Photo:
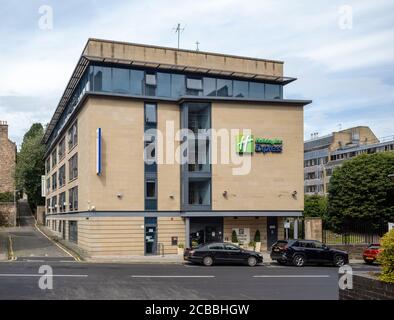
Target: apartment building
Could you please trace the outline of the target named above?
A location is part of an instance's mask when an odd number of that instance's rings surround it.
[[[316,194],[323,195],[327,193],[330,179],[335,168],[342,165],[343,161],[350,159],[364,153],[368,154],[372,153],[390,151],[394,151],[394,136],[378,139],[369,127],[363,126],[359,126],[343,130],[321,137],[312,136],[311,139],[304,142],[304,192],[309,195]]]
[[[179,245],[188,246],[210,241],[231,241],[234,230],[240,243],[252,241],[258,229],[264,250],[279,238],[283,238],[283,222],[288,217],[301,217],[303,209],[303,107],[311,101],[282,99],[284,86],[296,79],[283,76],[283,62],[238,56],[94,39],[89,39],[46,131],[43,141],[46,146],[46,224],[60,236],[75,243],[92,256],[127,255],[148,255],[163,251],[167,254],[176,253]]]

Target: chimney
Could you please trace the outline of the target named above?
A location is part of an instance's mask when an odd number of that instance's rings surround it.
[[[1,140],[8,139],[8,125],[6,121],[0,120],[0,138]]]

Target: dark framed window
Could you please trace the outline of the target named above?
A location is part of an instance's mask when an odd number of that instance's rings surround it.
[[[265,95],[264,83],[252,82],[250,82],[249,85],[249,97],[252,98],[260,99],[264,99]]]
[[[185,94],[185,76],[180,74],[172,74],[171,77],[171,97],[177,97],[181,96]]]
[[[145,122],[148,123],[153,124],[157,123],[157,108],[156,104],[146,103],[145,106]]]
[[[66,172],[65,165],[62,165],[59,169],[58,178],[59,184],[59,188],[65,185],[66,179]]]
[[[186,94],[189,95],[196,95],[198,96],[202,95],[203,91],[203,87],[202,80],[201,78],[187,78],[186,81]]]
[[[56,166],[57,162],[57,151],[56,147],[55,147],[51,154],[52,164],[52,168]]]
[[[249,87],[249,83],[246,81],[242,81],[234,80],[233,83],[233,96],[236,97],[241,98],[245,98],[249,96],[249,91],[248,93]]]
[[[51,170],[51,163],[50,158],[49,156],[46,160],[46,166],[45,164],[46,174],[48,174]]]
[[[46,194],[49,194],[51,189],[50,178],[47,178],[46,183]]]
[[[78,222],[76,221],[70,221],[68,222],[69,228],[69,241],[76,243],[78,242]]]
[[[67,193],[63,192],[59,194],[59,211],[61,212],[65,212],[66,210],[66,194]]]
[[[156,74],[146,73],[145,76],[145,95],[150,96],[155,96],[156,94],[156,88],[157,84],[156,79]]]
[[[65,142],[65,138],[62,138],[60,142],[59,141],[58,152],[58,157],[59,159],[57,160],[61,161],[64,158],[65,154],[65,147],[66,149]]]
[[[48,215],[51,211],[51,199],[49,198],[46,199],[46,205],[47,213]]]
[[[117,68],[113,68],[112,71],[112,90],[114,93],[129,94],[130,92],[130,71],[127,69]]]
[[[131,94],[136,95],[142,95],[144,80],[144,71],[138,70],[130,70],[131,84]]]
[[[210,205],[211,203],[211,186],[210,179],[205,179],[191,180],[190,178],[188,187],[189,191],[189,202],[188,200],[189,205]]]
[[[52,212],[55,213],[57,212],[57,196],[55,196],[51,198],[51,204]]]
[[[75,153],[69,160],[69,181],[70,181],[78,177],[78,153]]]
[[[53,175],[52,173],[52,191],[55,191],[57,188],[57,174],[56,171]]]
[[[281,97],[281,92],[280,87],[279,85],[269,84],[265,84],[265,98],[268,99],[280,99]]]
[[[217,96],[230,97],[232,96],[233,92],[233,87],[232,80],[224,79],[217,79]]]
[[[157,73],[157,95],[161,97],[171,97],[171,74],[167,73]]]
[[[112,68],[108,67],[96,66],[94,66],[93,77],[93,85],[94,91],[111,92],[112,90]]]
[[[154,179],[147,179],[146,182],[146,199],[156,199],[156,180]]]
[[[70,128],[68,131],[68,147],[70,151],[74,146],[76,146],[78,142],[78,129],[77,122],[75,122]]]
[[[69,209],[70,211],[74,211],[78,210],[78,188],[77,186],[70,189],[69,190]]]
[[[212,78],[204,77],[203,80],[203,95],[206,96],[216,96],[216,78]]]

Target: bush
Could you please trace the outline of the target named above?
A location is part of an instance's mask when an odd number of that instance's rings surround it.
[[[238,240],[237,235],[235,230],[232,231],[232,235],[231,239],[232,243],[238,243]]]
[[[394,229],[384,235],[381,240],[381,248],[382,250],[378,257],[378,260],[381,264],[382,268],[382,272],[380,276],[380,280],[390,283],[394,283]]]
[[[257,228],[254,238],[254,242],[261,242],[260,232]]]
[[[12,192],[2,192],[4,193],[0,193],[0,202],[13,202],[14,200],[14,196]]]
[[[183,249],[184,249],[184,244],[183,243],[179,243],[178,246],[178,248]]]

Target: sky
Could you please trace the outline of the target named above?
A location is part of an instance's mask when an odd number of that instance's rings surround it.
[[[195,49],[198,40],[200,50],[285,61],[284,75],[299,78],[284,88],[285,98],[314,100],[312,104],[306,106],[304,114],[304,136],[307,140],[315,131],[321,136],[337,130],[359,125],[370,126],[378,137],[394,136],[394,0],[361,1],[285,0],[185,0],[103,1],[95,0],[41,1],[35,0],[23,1],[0,0],[0,120],[8,121],[10,138],[20,146],[24,134],[34,122],[48,123],[59,101],[86,42],[89,37],[176,47],[178,38],[173,29],[178,22],[185,28],[181,35],[181,49]],[[42,25],[44,5],[52,9],[52,24]]]

